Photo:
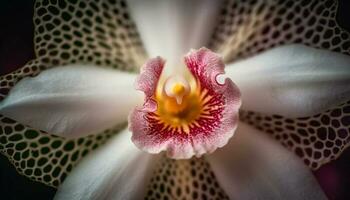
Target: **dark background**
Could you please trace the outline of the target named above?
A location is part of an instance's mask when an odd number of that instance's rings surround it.
[[[34,0],[1,0],[0,5],[0,76],[8,73],[22,66],[28,61],[34,58],[33,37],[33,25],[32,21],[33,13],[33,4]],[[31,181],[23,176],[17,174],[16,170],[12,166],[5,157],[0,154],[0,199],[8,200],[17,199],[24,199],[28,200],[33,199],[37,200],[44,199],[52,199],[56,190],[39,183]],[[324,166],[314,173],[326,193],[330,199],[345,200],[350,198],[350,150],[349,148],[338,160]],[[350,0],[339,0],[339,9],[337,17],[338,23],[344,28],[350,31]]]

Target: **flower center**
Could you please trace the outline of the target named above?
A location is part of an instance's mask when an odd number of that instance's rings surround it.
[[[158,106],[156,113],[157,115],[153,117],[158,120],[162,123],[171,131],[179,133],[184,133],[188,134],[192,125],[199,125],[195,122],[201,117],[209,117],[205,111],[205,102],[209,100],[200,88],[200,85],[198,81],[195,81],[193,77],[189,77],[189,81],[184,78],[180,77],[172,77],[166,80],[164,85],[158,84],[156,96],[155,98]]]
[[[240,93],[238,89],[231,80],[226,79],[223,83],[219,83],[216,78],[220,74],[224,74],[224,64],[220,56],[205,48],[192,51],[185,56],[184,62],[187,67],[174,69],[170,74],[163,70],[165,63],[163,59],[159,57],[149,60],[143,67],[136,84],[137,88],[146,94],[144,106],[135,108],[131,114],[129,120],[129,129],[133,132],[132,140],[137,147],[150,153],[158,153],[162,151],[167,151],[169,157],[178,159],[191,158],[193,155],[200,156],[206,153],[211,153],[216,149],[225,145],[233,134],[237,126],[238,118],[238,110],[240,106]]]

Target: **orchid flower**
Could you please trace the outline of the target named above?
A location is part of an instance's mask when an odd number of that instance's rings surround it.
[[[36,59],[17,71],[1,78],[1,93],[4,99],[0,102],[1,152],[9,158],[20,173],[33,179],[58,188],[55,199],[290,199],[327,199],[310,170],[336,159],[349,144],[350,120],[350,79],[349,34],[338,27],[334,19],[337,4],[328,1],[300,2],[254,1],[250,2],[199,0],[102,1],[36,1],[34,15]],[[321,25],[327,18],[329,26]],[[328,8],[323,12],[319,12],[319,8]]]

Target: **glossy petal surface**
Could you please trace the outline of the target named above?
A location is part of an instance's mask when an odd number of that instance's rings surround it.
[[[71,66],[59,67],[47,70],[35,77],[23,79],[12,89],[10,93],[0,104],[0,113],[17,120],[36,129],[43,130],[49,133],[71,138],[84,136],[101,132],[114,126],[126,122],[128,114],[134,106],[141,102],[141,98],[136,91],[132,89],[136,76],[131,74],[119,72],[115,70],[99,68],[91,66],[85,66],[73,65]]]
[[[245,199],[249,200],[258,199],[286,199],[290,200],[297,199],[326,199],[326,198],[314,177],[307,167],[297,157],[277,143],[259,131],[241,122],[238,126],[236,136],[223,148],[208,156],[209,161],[216,176],[219,182],[227,194],[232,199]]]

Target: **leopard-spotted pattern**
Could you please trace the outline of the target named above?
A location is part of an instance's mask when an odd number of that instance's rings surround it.
[[[338,4],[337,0],[248,0],[244,1],[234,0],[227,0],[222,10],[220,18],[212,39],[210,43],[210,47],[224,56],[226,62],[234,62],[239,59],[248,57],[273,47],[285,44],[298,43],[317,48],[328,49],[346,54],[350,54],[350,34],[341,28],[336,21],[336,15]]]
[[[273,136],[278,141],[301,157],[305,163],[311,168],[315,170],[324,164],[339,157],[342,151],[350,145],[350,101],[347,102],[320,113],[313,116],[300,118],[292,118],[276,115],[271,116],[249,111],[241,111],[240,116],[241,120]]]
[[[97,135],[91,135],[87,137],[68,140],[64,138],[48,134],[44,132],[27,127],[9,118],[0,115],[0,152],[3,153],[16,168],[19,173],[28,177],[33,180],[45,183],[50,186],[56,187],[60,185],[67,175],[83,156],[95,149],[106,141],[117,132],[125,127],[125,125],[121,125]]]
[[[153,175],[148,186],[148,191],[145,198],[147,200],[156,200],[160,199],[167,200],[175,199],[190,200],[194,200],[198,199],[205,200],[224,200],[229,199],[225,192],[221,188],[216,180],[215,176],[210,167],[209,163],[203,158],[193,158],[189,160],[174,160],[163,156],[156,167]]]

